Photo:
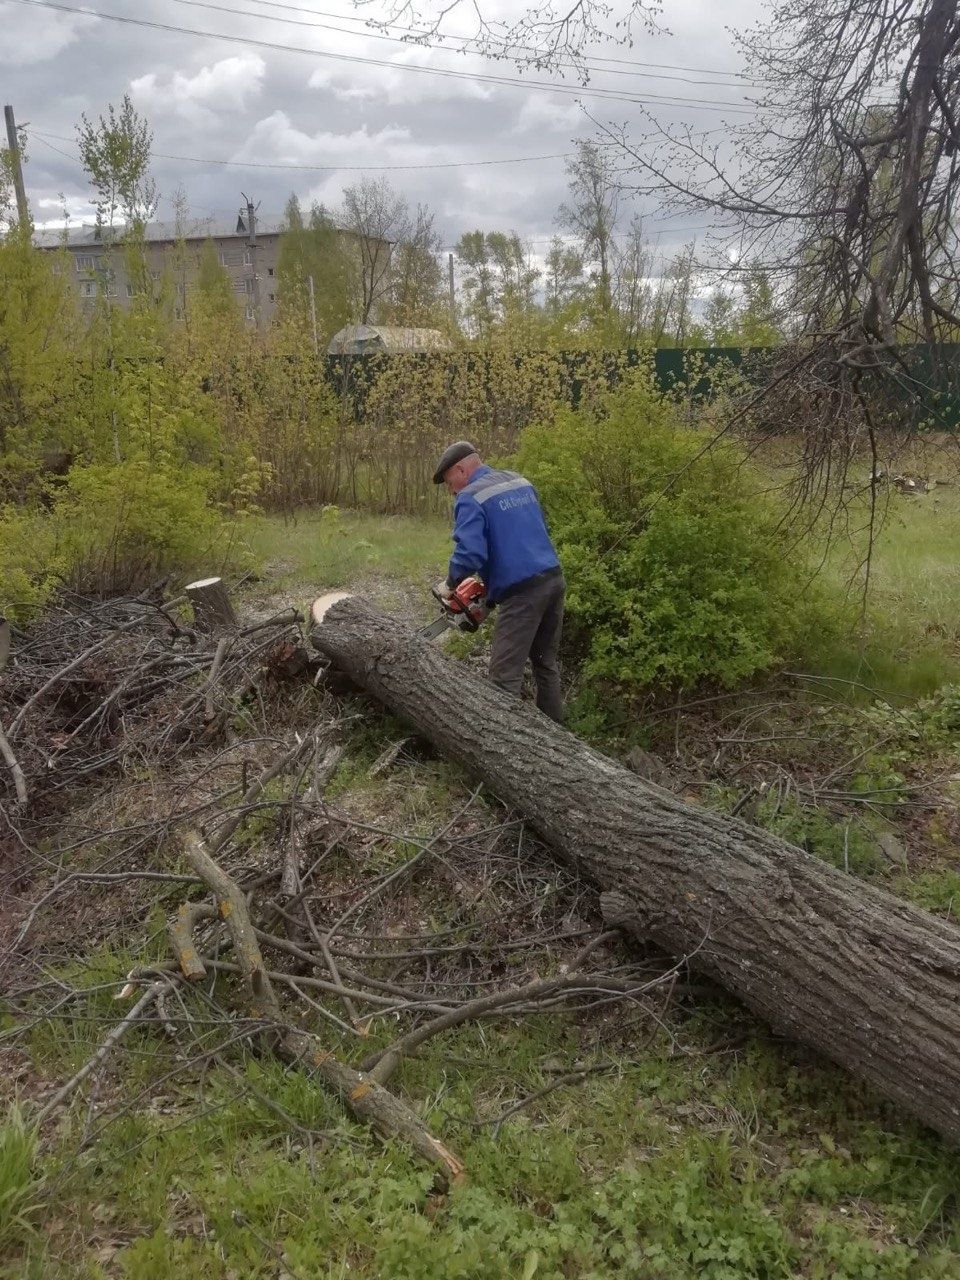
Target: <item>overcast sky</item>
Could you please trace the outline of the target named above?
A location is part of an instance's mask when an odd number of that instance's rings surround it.
[[[55,223],[64,197],[72,222],[91,218],[87,184],[76,158],[75,126],[82,112],[95,116],[127,92],[154,128],[154,171],[162,196],[160,216],[170,216],[171,195],[180,186],[194,215],[235,213],[244,190],[259,202],[262,215],[279,214],[290,191],[335,210],[344,186],[380,166],[420,166],[381,172],[411,200],[431,206],[445,246],[470,228],[517,230],[539,255],[556,229],[556,211],[565,194],[564,159],[558,157],[595,130],[584,107],[599,119],[641,127],[641,110],[632,102],[590,95],[591,88],[622,98],[642,98],[660,120],[721,131],[747,105],[735,76],[740,64],[727,28],[751,23],[763,12],[758,0],[666,0],[662,21],[669,34],[636,33],[632,48],[609,44],[594,46],[589,56],[621,60],[593,73],[585,90],[574,75],[526,74],[520,87],[469,80],[468,73],[517,77],[513,64],[374,37],[363,20],[387,15],[381,0],[357,9],[344,0],[210,0],[92,0],[91,9],[188,30],[155,29],[8,0],[0,0],[0,91],[30,132],[25,184],[37,223]],[[650,205],[642,208],[651,237],[665,256],[694,237],[703,242],[705,220],[668,214]],[[522,163],[433,168],[422,166],[527,157]],[[484,12],[509,16],[522,10],[514,0],[498,0]],[[455,13],[444,24],[452,34],[469,30],[466,17]],[[455,75],[423,74],[408,67],[451,70]],[[333,58],[331,54],[376,61],[382,65]],[[545,86],[561,82],[569,91],[547,92]],[[677,96],[687,101],[665,103],[654,95]],[[230,42],[198,33],[229,34]]]

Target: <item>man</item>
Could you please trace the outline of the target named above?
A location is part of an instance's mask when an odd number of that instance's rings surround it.
[[[484,464],[472,444],[461,440],[444,450],[433,478],[436,484],[443,483],[456,497],[453,537],[455,542],[446,585],[451,590],[469,575],[476,574],[485,582],[489,603],[497,605],[489,673],[491,682],[512,695],[520,696],[526,661],[531,661],[537,688],[537,707],[555,721],[562,722],[563,708],[558,664],[565,586],[557,555],[548,533],[535,489],[527,480],[513,472],[496,470]]]

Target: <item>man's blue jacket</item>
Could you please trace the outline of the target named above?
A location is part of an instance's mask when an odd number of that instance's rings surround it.
[[[478,574],[486,585],[489,600],[494,603],[510,594],[511,589],[537,574],[558,567],[559,561],[549,536],[534,486],[520,475],[482,465],[456,497],[453,535],[455,546],[450,562],[448,580],[452,586],[471,574]]]

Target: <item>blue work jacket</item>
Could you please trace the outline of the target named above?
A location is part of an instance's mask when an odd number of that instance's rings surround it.
[[[494,603],[503,598],[514,587],[537,574],[558,567],[559,561],[549,535],[535,489],[525,478],[513,472],[497,470],[483,464],[474,474],[469,484],[457,494],[454,512],[454,551],[450,561],[448,580],[452,586],[471,574],[478,574],[486,584],[489,600]]]

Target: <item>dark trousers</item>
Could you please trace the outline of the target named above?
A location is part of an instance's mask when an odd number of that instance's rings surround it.
[[[558,662],[558,654],[562,629],[565,583],[561,575],[537,581],[497,604],[489,672],[491,682],[506,692],[520,697],[526,663],[531,662],[537,689],[536,704],[543,713],[559,723],[563,721],[563,707]]]

